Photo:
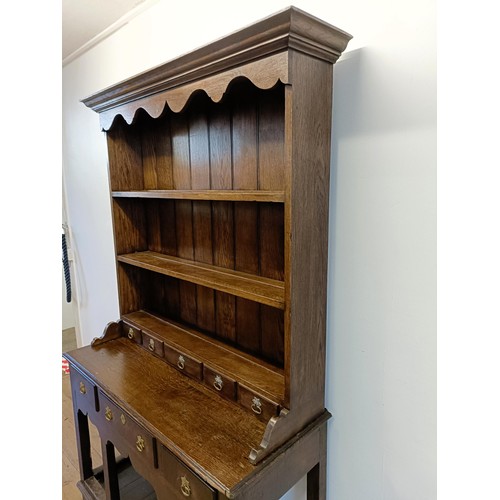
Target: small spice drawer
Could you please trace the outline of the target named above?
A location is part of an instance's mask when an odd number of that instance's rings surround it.
[[[199,380],[202,380],[203,376],[203,364],[199,361],[165,344],[164,347],[164,356],[167,362],[182,372],[190,376]]]
[[[142,331],[142,343],[145,348],[151,352],[152,352],[158,356],[163,357],[164,355],[164,343],[160,340],[148,332]]]
[[[142,342],[142,339],[141,330],[131,325],[125,321],[123,321],[123,326],[125,334],[127,338],[139,344],[143,343]]]
[[[156,441],[150,433],[139,424],[126,412],[113,402],[99,389],[100,410],[98,419],[99,423],[98,428],[101,435],[101,439],[109,439],[121,453],[136,456],[152,465],[156,466],[156,449],[155,451]]]
[[[238,386],[238,397],[237,399],[239,404],[253,413],[260,419],[267,422],[271,417],[278,415],[279,409],[279,405],[257,393],[256,393],[239,383]]]
[[[216,491],[213,489],[189,469],[178,459],[163,445],[159,445],[158,456],[158,460],[159,468],[168,484],[172,486],[172,495],[168,497],[174,500],[185,500],[186,497],[192,500],[215,500],[217,497]]]
[[[71,366],[70,371],[70,375],[72,390],[72,396],[79,410],[86,414],[90,414],[92,415],[98,410],[97,389],[95,384],[77,370]]]
[[[232,400],[236,400],[236,381],[224,375],[205,365],[203,367],[203,375],[204,383],[206,386]]]

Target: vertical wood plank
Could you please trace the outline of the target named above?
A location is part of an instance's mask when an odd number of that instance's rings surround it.
[[[147,117],[141,117],[141,127],[142,133],[141,137],[144,184],[144,189],[173,189],[172,157],[170,127],[168,116],[154,120]]]
[[[117,122],[107,134],[108,155],[111,190],[139,190],[144,188],[143,177],[141,144],[140,135],[135,127],[129,126],[122,120],[117,120]]]
[[[171,118],[172,164],[174,189],[191,189],[191,178],[188,123],[185,114],[173,114]],[[179,200],[174,202],[175,208],[175,221],[177,256],[188,259],[194,260],[193,241],[193,215],[192,202],[187,200]],[[196,286],[190,283],[179,281],[179,315],[182,321],[192,324],[196,324]]]
[[[284,88],[281,84],[273,89],[259,93],[259,189],[266,190],[284,190],[284,184]]]
[[[231,119],[230,108],[226,105],[219,104],[211,107],[209,126],[211,189],[232,189],[233,185],[232,173],[231,140]],[[213,263],[218,266],[233,269],[235,264],[234,247],[234,203],[226,202],[212,202],[213,243]],[[227,339],[233,342],[236,340],[236,297],[215,291],[215,329],[217,336]]]
[[[177,256],[177,238],[176,215],[176,206],[174,200],[162,200],[159,206],[160,232],[160,252],[169,255]],[[164,307],[167,316],[177,319],[180,317],[180,285],[179,280],[163,277],[163,290],[165,301]]]
[[[259,188],[264,190],[284,189],[284,89],[282,85],[273,89],[259,94]],[[284,280],[284,215],[283,206],[268,203],[259,205],[259,253],[261,274],[266,277],[280,280]],[[284,316],[282,311],[269,307],[261,306],[261,339],[262,352],[264,356],[282,366],[284,359]]]
[[[208,123],[204,104],[198,100],[190,105],[196,110],[189,117],[189,139],[191,174],[191,189],[210,189],[210,161]],[[211,201],[194,201],[193,206],[194,259],[200,262],[213,264]],[[197,313],[197,324],[201,329],[211,332],[215,331],[215,313],[214,290],[196,285]]]
[[[235,92],[233,99],[232,134],[233,169],[233,189],[258,189],[258,150],[257,146],[258,134],[258,119],[255,98],[256,93],[254,87],[249,87],[247,97],[243,94]],[[240,202],[235,205],[234,213],[235,255],[235,269],[241,271],[255,274],[259,274],[258,250],[258,218],[257,205],[244,202]],[[256,353],[260,353],[260,311],[259,304],[240,298],[236,298],[236,342],[242,347]]]

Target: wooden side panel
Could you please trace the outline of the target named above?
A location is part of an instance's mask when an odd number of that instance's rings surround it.
[[[331,116],[332,98],[332,65],[293,51],[291,56],[292,92],[288,93],[292,100],[288,104],[292,110],[291,129],[291,151],[293,166],[291,174],[286,233],[289,242],[288,263],[292,287],[288,286],[289,300],[289,316],[286,320],[290,336],[288,340],[290,366],[286,367],[289,382],[290,408],[298,407],[307,408],[307,417],[319,413],[324,407],[326,311],[327,255]]]
[[[121,315],[127,314],[142,309],[145,297],[142,294],[141,287],[143,272],[142,270],[123,264],[119,263],[117,267],[118,287],[120,310]]]
[[[143,203],[137,203],[133,200],[123,199],[113,201],[112,205],[113,209],[113,219],[115,235],[115,250],[118,255],[147,249],[146,215]]]
[[[221,104],[211,106],[209,125],[210,159],[211,189],[232,189],[233,185],[232,172],[231,140],[231,115],[229,107]],[[234,269],[234,204],[229,202],[212,202],[213,264],[217,266]],[[233,296],[215,291],[215,329],[218,336],[232,342],[236,341],[236,300]]]
[[[111,190],[137,190],[144,189],[142,161],[141,139],[136,128],[129,127],[121,120],[113,128],[113,130],[108,132],[107,137],[110,181]]]

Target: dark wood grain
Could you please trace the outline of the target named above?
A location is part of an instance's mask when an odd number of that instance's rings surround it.
[[[210,189],[211,185],[210,172],[210,165],[207,161],[210,157],[208,127],[205,105],[201,103],[195,113],[190,107],[189,124],[189,137],[191,172],[191,188],[196,189]],[[211,204],[207,201],[193,201],[193,208],[194,260],[200,262],[208,264],[213,264],[212,221]],[[215,292],[209,288],[196,286],[197,314],[196,323],[201,328],[211,332],[215,329]]]
[[[82,477],[79,486],[85,498],[102,498],[87,455],[85,428],[87,417],[97,422],[102,440],[107,497],[118,497],[119,474],[111,442],[130,456],[131,465],[152,485],[159,500],[182,498],[179,475],[192,478],[194,499],[232,498],[276,500],[307,473],[307,500],[326,499],[326,421],[330,415],[324,410],[329,177],[332,88],[332,65],[351,38],[348,34],[292,6],[253,25],[85,99],[84,103],[99,112],[107,136],[120,313],[120,320],[107,327],[105,335],[91,345],[68,354],[73,370],[79,371],[93,390],[93,399],[73,390],[75,415],[81,415],[80,443]],[[101,402],[137,426],[130,432],[105,417]],[[147,437],[146,453],[132,442],[138,433]],[[138,481],[136,490],[150,497],[153,493]]]
[[[210,184],[212,189],[222,190],[232,189],[233,183],[231,140],[231,111],[227,105],[211,106],[210,117]],[[234,204],[221,202],[222,203],[212,203],[212,209],[213,261],[214,265],[234,270]],[[215,292],[215,301],[216,331],[219,336],[234,342],[236,338],[236,300],[234,296]]]
[[[258,118],[256,102],[256,91],[251,87],[247,89],[246,98],[238,92],[234,97],[233,126],[232,144],[233,152],[233,183],[234,189],[258,189],[258,169],[257,128]],[[258,221],[258,207],[248,203],[240,203],[235,206],[234,214],[235,220],[235,269],[245,272],[255,274],[259,274]],[[236,299],[236,321],[237,341],[241,346],[254,352],[260,352],[261,346],[260,308],[258,304],[244,300]]]
[[[182,199],[195,200],[218,201],[246,201],[282,203],[284,200],[284,191],[242,190],[222,189],[200,190],[183,190],[178,189],[174,190],[152,190],[130,191],[112,191],[113,198],[141,198],[164,199]],[[216,185],[213,180],[213,185]]]
[[[165,344],[202,362],[207,364],[216,370],[243,384],[250,389],[269,398],[279,405],[282,401],[284,389],[284,380],[282,370],[254,356],[245,353],[236,348],[216,340],[197,330],[170,320],[162,319],[143,311],[127,314],[124,319],[127,323],[142,331],[155,332],[155,336],[161,339]]]
[[[237,404],[223,399],[217,394],[178,372],[163,361],[150,355],[138,346],[124,339],[119,339],[96,348],[85,347],[68,354],[74,363],[85,367],[90,377],[99,379],[100,385],[133,417],[150,432],[158,436],[171,451],[211,484],[223,490],[228,490],[253,470],[253,466],[245,459],[252,446],[259,441],[265,426],[245,410],[239,408]],[[163,403],[169,401],[168,406]]]
[[[160,273],[234,295],[249,299],[278,308],[284,308],[284,282],[221,267],[215,266],[194,261],[147,251],[117,256],[119,262]],[[203,323],[199,323],[201,328],[213,330],[213,323],[208,327]]]
[[[186,115],[173,115],[171,122],[173,165],[173,179],[175,188],[184,189],[191,189],[191,172],[188,127]],[[194,260],[193,218],[192,202],[187,200],[175,201],[175,228],[177,240],[177,256],[188,259]],[[196,288],[194,284],[181,282],[179,286],[179,315],[185,321],[192,324],[196,324]]]
[[[137,190],[144,189],[141,148],[140,138],[121,120],[111,133],[107,133],[107,138],[109,165],[110,185],[112,190]]]
[[[171,190],[173,186],[172,155],[170,127],[169,121],[166,117],[158,120],[143,119],[144,124],[140,127],[141,131],[141,138],[142,160],[144,183],[144,189],[153,190]]]

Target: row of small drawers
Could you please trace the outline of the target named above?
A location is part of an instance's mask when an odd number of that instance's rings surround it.
[[[167,489],[170,493],[169,498],[173,500],[183,500],[187,497],[193,500],[213,500],[217,498],[216,491],[207,484],[175,457],[165,446],[160,443],[141,425],[124,410],[114,403],[102,390],[78,371],[72,370],[71,374],[73,391],[73,397],[76,401],[76,406],[89,416],[96,426],[102,438],[109,439],[121,452],[137,461],[143,461],[148,467],[156,471],[157,476],[161,476],[161,487]]]
[[[129,324],[123,321],[127,337],[164,360],[179,371],[204,383],[204,385],[231,400],[237,402],[244,408],[253,412],[259,419],[266,421],[279,414],[279,405],[246,387],[242,384],[210,367],[198,360],[170,346],[150,333]]]

